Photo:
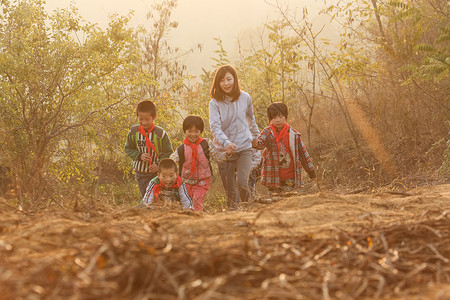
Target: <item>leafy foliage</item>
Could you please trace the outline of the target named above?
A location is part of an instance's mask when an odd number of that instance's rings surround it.
[[[3,143],[1,149],[3,161],[14,173],[21,192],[36,201],[44,196],[50,187],[50,182],[56,178],[86,180],[81,173],[81,168],[94,169],[92,162],[72,160],[74,153],[92,153],[95,134],[86,134],[91,130],[100,131],[101,122],[97,123],[105,112],[111,112],[127,98],[121,89],[129,77],[125,76],[118,80],[127,68],[127,64],[133,60],[133,31],[125,28],[128,18],[114,16],[107,31],[103,31],[89,24],[84,24],[74,7],[57,11],[52,16],[45,13],[42,1],[20,1],[16,4],[4,5],[4,17],[0,26],[0,92],[3,96],[0,101],[0,107]]]
[[[124,187],[109,187],[104,180],[113,172],[116,181],[131,176],[130,164],[122,150],[127,132],[135,121],[135,106],[141,100],[150,99],[158,106],[156,123],[168,131],[175,147],[184,139],[180,124],[187,114],[201,115],[205,122],[205,136],[210,137],[207,118],[210,87],[217,67],[230,63],[236,66],[242,88],[252,96],[257,122],[260,128],[267,126],[266,107],[273,102],[285,102],[290,107],[289,123],[306,134],[307,145],[324,177],[332,183],[344,182],[343,177],[353,173],[372,182],[382,183],[383,167],[377,156],[369,151],[370,138],[362,134],[361,119],[384,145],[402,175],[430,168],[445,177],[448,164],[447,130],[449,103],[449,47],[448,2],[443,0],[424,1],[410,0],[382,1],[327,1],[328,7],[323,10],[340,33],[339,40],[333,41],[323,38],[324,27],[316,27],[305,7],[299,16],[275,2],[281,17],[269,21],[251,38],[238,40],[238,60],[233,57],[220,38],[215,38],[217,49],[198,79],[190,75],[187,66],[180,60],[195,49],[181,50],[171,45],[170,33],[179,26],[172,14],[177,6],[177,0],[162,0],[154,4],[148,15],[149,29],[128,27],[131,16],[112,16],[106,29],[102,30],[82,19],[74,5],[48,14],[40,0],[1,1],[0,38],[0,165],[10,169],[21,204],[41,205],[43,199],[53,199],[58,193],[59,186],[88,187],[96,194],[109,193],[132,202],[136,193],[128,181]]]
[[[333,18],[340,21],[344,30],[341,43],[348,59],[344,69],[339,70],[353,75],[348,82],[353,98],[363,107],[367,117],[378,130],[383,133],[386,145],[394,155],[396,164],[402,169],[402,173],[407,173],[424,167],[425,163],[417,163],[413,168],[409,162],[426,161],[424,154],[435,142],[446,135],[444,123],[448,120],[449,103],[448,92],[448,29],[448,5],[446,1],[392,1],[386,2],[371,0],[373,1],[355,1],[349,4],[340,3],[329,8],[328,13],[332,12]]]
[[[172,20],[172,13],[177,5],[177,0],[165,0],[154,4],[151,11],[147,14],[147,18],[151,25],[151,30],[144,33],[143,42],[144,49],[142,62],[140,66],[142,75],[145,80],[141,86],[142,88],[141,99],[147,98],[153,101],[157,108],[158,117],[156,123],[161,126],[171,134],[177,141],[181,138],[179,134],[180,130],[179,122],[182,121],[185,109],[183,98],[186,92],[185,83],[189,76],[186,73],[186,66],[179,60],[195,50],[191,49],[184,51],[170,45],[169,38],[170,33],[178,27],[178,23]]]

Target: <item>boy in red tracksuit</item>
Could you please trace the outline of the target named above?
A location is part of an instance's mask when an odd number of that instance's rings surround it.
[[[286,104],[282,103],[272,103],[267,109],[267,114],[270,124],[260,134],[258,138],[252,141],[252,146],[257,149],[267,149],[263,155],[263,162],[261,176],[261,183],[269,188],[269,192],[278,192],[292,190],[301,187],[302,183],[301,174],[303,166],[311,179],[317,180],[313,164],[309,154],[302,140],[300,133],[291,127],[286,121],[288,114],[288,110]]]
[[[195,210],[199,211],[203,210],[203,203],[207,192],[210,186],[210,177],[212,176],[211,161],[225,161],[225,152],[218,152],[212,144],[210,140],[201,137],[204,127],[204,123],[201,117],[197,116],[187,116],[183,122],[183,130],[185,134],[185,138],[183,142],[170,157],[178,163],[181,177],[186,185],[188,193],[193,201]]]

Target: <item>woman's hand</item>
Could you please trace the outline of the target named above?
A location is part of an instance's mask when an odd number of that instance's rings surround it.
[[[225,148],[225,153],[229,156],[233,154],[234,154],[235,148],[236,150],[236,145],[233,143],[228,144]]]

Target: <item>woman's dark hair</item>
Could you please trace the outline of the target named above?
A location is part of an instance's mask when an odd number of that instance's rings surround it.
[[[144,101],[139,102],[136,108],[136,113],[138,116],[139,112],[149,112],[153,118],[154,117],[156,116],[156,107],[152,101],[146,100],[142,100]]]
[[[288,109],[286,104],[281,102],[277,102],[270,104],[268,108],[267,109],[267,116],[269,120],[269,121],[276,117],[276,116],[281,115],[286,117],[287,120],[288,116]]]
[[[232,101],[236,101],[239,97],[241,92],[236,71],[231,65],[225,65],[218,68],[215,74],[212,86],[211,85],[210,96],[218,101],[223,101],[226,96],[230,96],[232,99]],[[234,78],[234,83],[232,91],[228,95],[220,88],[220,82],[225,76],[228,71]]]
[[[202,133],[204,129],[204,122],[202,118],[198,116],[192,115],[186,117],[183,122],[183,132],[193,127],[193,126]]]
[[[175,171],[175,173],[178,173],[178,170],[177,163],[173,160],[169,158],[163,158],[158,164],[158,172],[159,174],[162,170],[163,169],[167,170],[168,169],[172,169],[172,167]]]

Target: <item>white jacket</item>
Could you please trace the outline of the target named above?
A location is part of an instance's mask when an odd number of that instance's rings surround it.
[[[213,98],[209,104],[209,117],[210,129],[215,139],[214,144],[217,148],[224,148],[230,143],[234,143],[236,146],[235,152],[237,152],[251,148],[251,141],[259,136],[259,130],[254,117],[252,102],[250,95],[247,93],[242,91],[237,101],[231,102],[231,98],[228,98],[223,101],[218,101]]]

